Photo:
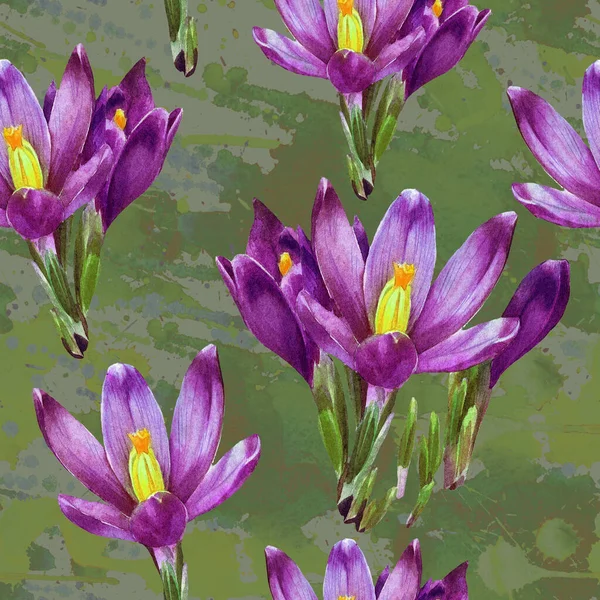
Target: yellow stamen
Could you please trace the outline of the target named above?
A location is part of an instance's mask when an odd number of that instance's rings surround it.
[[[127,117],[126,119],[125,113],[123,109],[119,108],[120,109],[117,109],[113,118],[113,120],[118,127],[122,130],[124,130],[126,126],[127,122]]]
[[[43,174],[37,153],[28,141],[23,137],[22,130],[22,124],[15,127],[5,127],[3,130],[3,136],[7,145],[9,168],[12,177],[15,190],[25,187],[40,189],[44,188]]]
[[[287,274],[293,265],[293,262],[288,252],[283,252],[279,259],[278,265],[280,273],[283,277]]]
[[[394,263],[394,276],[387,282],[382,291],[377,306],[375,318],[375,333],[382,334],[396,331],[406,333],[410,316],[411,304],[411,292],[412,284],[415,274],[415,265],[403,263],[402,264]]]
[[[432,7],[432,11],[437,18],[438,18],[442,15],[443,9],[443,4],[442,0],[435,0],[435,1]]]
[[[364,36],[362,20],[359,14],[354,7],[354,0],[337,0],[339,12],[338,29],[338,49],[347,49],[361,53],[364,47]]]
[[[355,596],[338,596],[338,600],[355,600]]]
[[[142,502],[148,498],[153,494],[160,491],[165,491],[165,487],[161,469],[151,446],[151,436],[148,430],[144,428],[133,433],[129,433],[128,436],[133,446],[130,453],[129,462],[129,470],[132,486],[137,499]]]

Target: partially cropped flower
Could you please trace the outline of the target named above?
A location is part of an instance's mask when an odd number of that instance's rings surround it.
[[[404,39],[418,28],[423,28],[426,34],[426,42],[420,53],[403,71],[403,78],[406,84],[405,97],[409,96],[425,84],[450,70],[461,60],[484,26],[492,12],[488,9],[479,11],[477,7],[469,4],[469,0],[416,0],[396,39]]]
[[[392,571],[386,567],[374,585],[369,567],[361,550],[353,540],[346,539],[335,544],[330,553],[325,573],[323,588],[323,600],[468,600],[468,590],[466,578],[467,562],[461,564],[441,580],[430,580],[421,588],[422,564],[419,541],[415,540],[408,546]],[[299,568],[292,559],[279,549],[269,546],[265,551],[269,584],[273,600],[317,600],[317,596]]]
[[[524,140],[535,157],[544,169],[563,189],[558,189],[533,183],[515,183],[512,187],[515,198],[537,217],[565,227],[583,228],[600,227],[600,61],[596,61],[586,71],[583,82],[583,123],[589,147],[583,141],[573,127],[544,100],[533,92],[517,87],[510,87],[508,93],[516,121]]]
[[[0,226],[11,227],[25,239],[37,239],[53,233],[62,222],[95,197],[104,184],[111,168],[113,157],[110,145],[103,141],[83,161],[81,155],[87,137],[94,107],[94,84],[92,71],[83,46],[78,45],[71,54],[58,90],[53,84],[49,89],[42,109],[33,91],[20,71],[7,60],[0,60],[0,131],[4,139],[0,142]]]
[[[508,368],[542,341],[557,324],[564,314],[570,295],[570,268],[567,260],[548,260],[535,267],[521,282],[503,314],[503,318],[519,318],[520,327],[512,341],[491,361],[490,388],[495,386],[499,378]]]
[[[255,219],[250,233],[245,254],[238,255],[231,261],[223,257],[217,257],[217,266],[248,328],[262,344],[277,354],[297,370],[308,383],[312,386],[314,367],[319,360],[318,348],[304,329],[296,314],[296,299],[301,289],[307,289],[326,306],[330,306],[330,301],[319,273],[309,241],[301,228],[294,229],[284,226],[272,212],[258,200],[254,200]]]
[[[163,108],[155,107],[151,90],[145,75],[145,59],[140,59],[118,85],[110,89],[104,88],[96,101],[90,132],[84,151],[84,160],[95,154],[102,145],[108,144],[114,155],[114,165],[108,179],[95,200],[96,208],[101,215],[105,231],[119,214],[133,201],[145,192],[160,172],[180,122],[183,109],[177,108],[170,113]]]
[[[199,353],[187,371],[174,412],[170,438],[160,408],[143,378],[135,368],[122,364],[112,365],[107,372],[102,391],[101,414],[104,446],[59,403],[42,390],[34,389],[34,402],[39,426],[49,447],[66,469],[104,503],[60,494],[58,499],[61,510],[70,521],[89,532],[101,536],[139,542],[155,553],[155,549],[172,547],[181,541],[187,522],[221,504],[240,488],[256,466],[260,453],[260,440],[255,434],[238,443],[213,465],[221,434],[224,405],[223,385],[216,348],[212,344]]]
[[[298,314],[307,330],[323,351],[334,355],[373,385],[389,389],[399,388],[414,372],[450,372],[468,368],[497,356],[516,335],[519,325],[518,319],[502,318],[479,324],[467,329],[462,329],[479,310],[497,282],[506,262],[517,218],[513,211],[497,215],[476,229],[450,259],[432,284],[436,255],[436,243],[433,213],[429,200],[417,190],[405,190],[390,206],[377,231],[370,247],[365,237],[360,245],[335,192],[328,181],[322,179],[313,210],[312,244],[323,280],[335,304],[335,311],[328,310],[305,290],[298,295]]]
[[[325,0],[323,7],[318,0],[275,0],[275,4],[294,40],[270,30],[257,27],[253,29],[254,39],[268,58],[284,68],[299,74],[329,79],[338,91],[345,94],[361,92],[374,83],[391,74],[400,72],[419,54],[425,40],[425,33],[420,26],[400,38],[396,38],[412,7],[414,0],[389,0],[385,1],[363,0]]]

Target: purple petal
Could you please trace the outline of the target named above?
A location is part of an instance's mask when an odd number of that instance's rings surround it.
[[[570,270],[568,260],[548,260],[534,268],[521,282],[505,311],[503,317],[520,319],[520,327],[516,336],[504,351],[493,360],[491,367],[490,388],[494,387],[503,372],[545,338],[563,316],[570,296]]]
[[[306,579],[299,568],[291,558],[279,549],[268,545],[265,550],[267,574],[271,593],[273,600],[317,600],[317,597]]]
[[[112,179],[103,213],[104,228],[107,229],[121,212],[148,189],[162,169],[168,148],[166,144],[167,127],[169,119],[169,114],[165,109],[157,108],[150,112],[138,125],[127,139],[113,173]]]
[[[93,74],[84,48],[80,43],[73,51],[65,69],[60,85],[57,89],[48,125],[52,142],[50,169],[47,188],[56,193],[60,193],[67,178],[82,150],[88,134],[95,102]]]
[[[420,354],[418,363],[417,372],[457,372],[493,359],[505,349],[515,337],[519,328],[519,319],[501,318],[477,325],[467,330],[460,330],[433,347]]]
[[[345,94],[356,93],[362,92],[375,81],[377,70],[374,62],[364,54],[347,49],[342,49],[335,52],[327,64],[327,76],[338,92]]]
[[[22,136],[31,144],[38,156],[45,177],[50,163],[50,136],[45,118],[41,107],[33,91],[20,71],[7,60],[0,60],[0,128],[23,126]],[[7,148],[6,144],[3,139],[0,144],[0,173],[7,182],[12,182],[12,177],[9,170]]]
[[[110,467],[103,447],[90,432],[53,398],[40,389],[34,389],[33,394],[34,405],[39,426],[47,445],[63,466],[94,494],[126,514],[130,513],[135,504],[120,484]]]
[[[103,385],[101,407],[102,431],[107,457],[113,471],[123,486],[134,496],[129,473],[129,460],[132,444],[128,436],[146,428],[151,437],[151,447],[160,465],[165,485],[168,485],[170,465],[169,444],[163,415],[145,380],[134,367],[122,364],[114,364],[109,367]]]
[[[379,55],[386,45],[390,43],[406,19],[412,7],[414,0],[370,0],[376,4],[375,15],[375,21],[372,33],[365,52],[368,56],[374,59]]]
[[[6,210],[7,205],[9,200],[13,193],[13,186],[8,184],[2,175],[0,175],[0,208]]]
[[[358,13],[362,22],[365,41],[367,42],[372,32],[375,21],[375,15],[376,9],[374,0],[354,0],[354,8]],[[329,33],[335,47],[337,47],[338,25],[340,13],[339,5],[337,0],[324,0],[325,16]]]
[[[530,91],[516,87],[509,87],[508,94],[516,121],[525,142],[535,157],[546,171],[551,176],[563,187],[572,193],[596,204],[600,204],[600,173],[591,152],[570,124],[561,116],[543,99]]]
[[[308,334],[323,351],[336,357],[352,369],[354,365],[354,354],[359,346],[351,330],[345,321],[323,307],[306,292],[301,292],[298,297],[297,306],[298,315]]]
[[[375,81],[378,81],[391,74],[401,72],[418,56],[426,42],[426,37],[424,28],[420,27],[386,47],[375,61],[375,66],[377,70]]]
[[[465,6],[441,24],[429,41],[411,71],[406,83],[405,97],[408,97],[422,86],[453,68],[464,56],[474,39],[473,30],[479,16],[479,10],[474,6]]]
[[[586,71],[583,82],[582,93],[583,97],[582,102],[583,123],[587,138],[597,165],[600,165],[600,61],[595,61]]]
[[[50,116],[53,106],[56,95],[57,90],[55,81],[53,80],[48,88],[44,98],[43,107],[43,111],[46,121],[49,121]]]
[[[422,564],[419,541],[415,539],[406,549],[385,583],[377,600],[415,600],[419,591],[422,571]]]
[[[224,395],[222,378],[217,351],[215,345],[209,345],[198,354],[190,366],[185,376],[174,412],[170,436],[171,479],[169,489],[185,503],[205,475],[213,462],[218,446],[221,434],[224,405]]]
[[[352,227],[349,223],[341,203],[334,189],[326,179],[322,179],[317,192],[312,214],[312,237],[316,258],[326,287],[358,340],[364,340],[370,333],[370,327],[365,307],[362,285],[364,272],[364,260]]]
[[[376,598],[378,598],[389,576],[390,572],[389,566],[386,566],[379,576],[376,583],[375,588],[375,592]]]
[[[513,184],[512,189],[514,197],[529,210],[536,217],[564,227],[585,228],[600,227],[600,207],[590,203],[568,192],[536,184]]]
[[[256,199],[253,200],[254,215],[254,221],[249,235],[246,252],[248,256],[255,259],[277,282],[281,277],[278,265],[279,264],[278,241],[280,236],[284,230],[284,226],[279,220],[263,203]]]
[[[130,541],[136,540],[129,530],[129,518],[112,506],[95,502],[88,501],[75,497],[59,494],[58,499],[59,507],[65,516],[74,524],[88,532],[99,536]]]
[[[0,209],[0,227],[6,228],[10,228],[12,227],[6,215],[6,210],[1,208]]]
[[[234,276],[233,267],[230,261],[224,257],[219,256],[215,258],[215,262],[222,278],[229,292],[239,309],[239,305],[237,295],[236,285],[234,281]]]
[[[146,59],[142,58],[135,64],[125,76],[118,87],[123,93],[124,102],[122,107],[125,112],[127,120],[125,131],[126,135],[129,135],[142,119],[155,108],[151,90],[145,75]],[[115,114],[109,114],[108,118],[112,119]]]
[[[318,0],[275,0],[275,4],[282,18],[288,29],[297,41],[315,56],[325,62],[335,50],[333,43],[328,31],[323,8]]]
[[[416,600],[468,600],[468,588],[466,578],[466,574],[468,563],[466,562],[460,565],[451,572],[441,581],[430,581],[422,588]]]
[[[186,502],[190,520],[211,510],[221,504],[239,490],[254,470],[260,457],[261,447],[258,435],[253,435],[237,443],[231,450],[230,450],[214,465],[210,468],[204,479]]]
[[[91,202],[105,185],[108,177],[113,166],[113,153],[109,145],[105,143],[92,158],[70,174],[66,181],[61,194],[61,201],[65,207],[64,220],[72,215],[81,207]]]
[[[436,259],[436,238],[433,211],[428,198],[416,190],[405,190],[390,206],[380,224],[374,237],[365,266],[364,285],[364,296],[370,320],[373,324],[379,298],[385,285],[394,275],[394,263],[403,264],[414,264],[416,269],[411,292],[411,311],[409,323],[409,331],[421,312],[430,288]]]
[[[511,244],[517,217],[514,212],[506,212],[492,218],[476,229],[450,259],[438,276],[431,288],[420,316],[411,332],[411,337],[420,353],[442,341],[460,329],[475,315],[491,292],[503,270]]]
[[[156,548],[175,545],[182,540],[188,520],[188,514],[185,505],[174,495],[168,492],[157,492],[138,505],[132,513],[130,521],[130,528],[135,540],[147,547]]]
[[[183,109],[177,108],[169,113],[169,117],[167,126],[166,147],[167,151],[169,150],[179,126],[182,119],[183,113]]]
[[[410,338],[398,332],[388,333],[388,334],[372,336],[360,344],[355,355],[355,369],[368,383],[391,390],[401,387],[413,372],[417,364],[417,352]]]
[[[364,556],[355,541],[351,539],[344,539],[334,545],[330,553],[326,569],[323,587],[324,593],[324,600],[337,600],[341,597],[352,597],[364,600],[375,600],[375,593],[370,571]]]
[[[281,289],[269,274],[253,259],[245,255],[239,255],[234,258],[232,265],[235,287],[234,300],[247,327],[262,344],[278,355],[293,367],[310,383],[312,379],[312,357],[303,335],[297,316],[285,297]]]
[[[323,78],[327,78],[326,64],[310,52],[298,42],[290,39],[272,30],[255,27],[253,29],[253,38],[267,58],[283,68],[296,74]]]
[[[365,230],[363,225],[358,216],[354,216],[353,229],[364,261],[366,261],[369,251],[370,247],[368,237]]]
[[[6,214],[13,228],[25,239],[36,239],[53,233],[64,219],[65,210],[62,201],[54,194],[46,190],[29,188],[21,188],[10,197],[7,205]]]

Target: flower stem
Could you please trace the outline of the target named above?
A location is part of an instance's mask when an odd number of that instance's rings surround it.
[[[188,589],[187,566],[184,561],[183,553],[181,543],[176,544],[178,545],[159,548],[150,549],[150,552],[160,573],[163,586],[163,594],[164,600],[188,600]]]

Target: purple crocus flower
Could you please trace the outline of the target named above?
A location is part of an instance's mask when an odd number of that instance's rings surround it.
[[[323,600],[468,600],[468,589],[466,579],[467,562],[463,563],[451,572],[442,580],[435,581],[430,580],[421,588],[422,564],[419,541],[415,540],[408,546],[392,571],[387,568],[383,571],[374,586],[370,569],[360,548],[353,539],[344,539],[334,545],[330,553],[326,569],[323,586]],[[265,551],[269,584],[273,600],[317,600],[317,596],[299,568],[292,559],[279,549],[269,546]]]
[[[600,61],[596,61],[586,71],[583,82],[583,123],[589,146],[585,144],[573,127],[544,100],[533,92],[517,87],[509,87],[508,94],[514,115],[521,133],[530,150],[544,169],[563,189],[559,189],[532,183],[515,183],[512,187],[515,198],[537,217],[565,227],[583,228],[600,227]]]
[[[119,85],[110,89],[104,88],[96,101],[90,132],[84,151],[84,158],[93,155],[103,144],[108,144],[114,155],[114,165],[109,177],[95,200],[96,210],[101,213],[104,231],[127,206],[146,191],[160,172],[182,117],[182,109],[177,108],[170,113],[163,108],[155,107],[151,90],[145,75],[145,59],[140,59],[125,76]]]
[[[88,134],[94,106],[94,84],[92,71],[83,46],[79,44],[71,54],[58,90],[53,84],[49,89],[43,110],[31,88],[20,71],[7,60],[0,60],[0,129],[4,138],[0,146],[0,226],[12,228],[25,239],[37,239],[53,233],[59,225],[79,208],[94,198],[106,181],[113,159],[111,148],[107,143],[100,144],[82,161],[80,156]]]
[[[469,4],[469,0],[416,0],[396,39],[403,39],[418,28],[423,28],[426,35],[426,42],[419,54],[403,71],[403,79],[406,83],[405,97],[409,96],[425,84],[450,70],[461,60],[484,26],[492,12],[488,9],[479,11],[477,7]]]
[[[109,368],[103,385],[101,411],[104,446],[59,403],[42,390],[34,389],[34,402],[39,426],[49,447],[64,467],[105,503],[95,502],[61,494],[58,499],[61,510],[70,521],[89,532],[101,536],[139,542],[151,550],[175,545],[182,539],[187,522],[219,505],[239,489],[254,469],[260,456],[260,440],[256,434],[238,443],[213,465],[221,434],[224,405],[223,383],[216,348],[211,344],[198,354],[186,373],[175,409],[169,439],[161,410],[143,377],[131,366],[117,363]]]
[[[307,334],[297,316],[295,308],[297,295],[303,289],[308,289],[320,302],[329,307],[331,303],[318,270],[310,244],[303,230],[299,227],[295,230],[285,226],[265,205],[254,199],[255,218],[249,237],[245,254],[236,255],[232,261],[218,256],[216,262],[222,277],[230,292],[247,327],[262,344],[277,354],[297,370],[311,386],[314,368],[319,359],[318,347]]]
[[[316,198],[312,218],[312,237],[314,252],[326,287],[335,304],[335,310],[328,310],[305,290],[298,295],[297,308],[302,323],[322,350],[337,357],[373,385],[388,389],[398,388],[415,372],[454,372],[491,360],[505,348],[518,331],[519,319],[502,318],[463,329],[480,308],[493,289],[504,267],[510,247],[517,217],[513,211],[497,215],[476,229],[450,259],[432,284],[436,255],[436,245],[433,212],[428,199],[417,190],[406,190],[392,203],[381,222],[370,247],[365,237],[360,246],[333,187],[323,178]]]
[[[362,92],[370,85],[393,73],[401,72],[419,53],[425,40],[425,33],[421,27],[417,27],[401,38],[395,39],[413,6],[414,0],[324,0],[324,6],[317,0],[275,0],[276,6],[285,24],[295,40],[290,39],[271,30],[254,27],[253,33],[254,38],[266,57],[286,69],[299,74],[329,79],[338,91],[345,94]]]

